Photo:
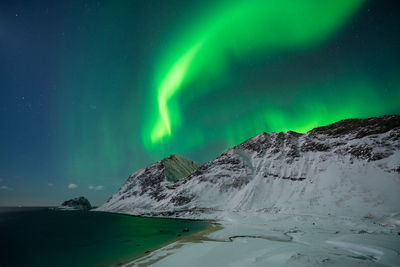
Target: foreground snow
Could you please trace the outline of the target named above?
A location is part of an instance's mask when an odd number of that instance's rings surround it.
[[[400,266],[400,238],[394,228],[399,226],[400,215],[383,218],[368,217],[355,220],[350,217],[338,217],[327,214],[315,216],[308,214],[275,214],[245,213],[236,213],[224,214],[225,219],[220,222],[224,228],[207,236],[212,240],[186,243],[176,242],[156,251],[145,257],[129,263],[124,266],[145,266],[149,264],[153,266],[229,266],[233,267],[252,266],[317,266],[321,265],[332,266]]]

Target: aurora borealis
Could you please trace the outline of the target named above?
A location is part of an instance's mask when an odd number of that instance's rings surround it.
[[[302,49],[315,46],[333,33],[356,11],[363,1],[359,0],[350,1],[344,0],[332,2],[310,1],[311,0],[293,2],[279,1],[232,1],[214,9],[212,13],[207,15],[204,21],[199,22],[200,27],[194,27],[195,41],[191,42],[184,39],[180,43],[187,43],[192,44],[173,64],[162,79],[158,88],[157,95],[159,116],[150,136],[152,145],[166,136],[171,136],[171,124],[179,125],[179,114],[174,103],[170,106],[168,102],[173,102],[174,95],[193,79],[209,80],[209,76],[217,80],[226,67],[228,58],[235,60],[264,54],[272,54],[291,49]],[[267,125],[272,123],[266,117]],[[144,135],[146,136],[150,130],[146,129]],[[187,39],[193,38],[189,33]],[[172,47],[179,51],[180,47]]]
[[[0,190],[0,205],[35,203],[56,203],[70,196],[86,195],[97,204],[102,202],[122,184],[130,173],[173,153],[201,162],[211,160],[226,149],[262,132],[295,130],[299,132],[347,118],[362,118],[400,112],[400,70],[399,5],[397,1],[361,0],[320,1],[316,0],[282,1],[275,0],[163,1],[103,1],[39,2],[6,0],[0,3],[0,36],[2,43],[0,116],[1,120],[0,188],[9,188]],[[74,189],[68,188],[70,184],[78,185]],[[105,188],[97,191],[92,188]]]

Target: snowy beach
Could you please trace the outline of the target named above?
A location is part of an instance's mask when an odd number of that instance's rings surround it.
[[[147,256],[131,262],[125,266],[172,266],[230,266],[234,267],[249,266],[366,266],[399,266],[400,260],[400,239],[397,232],[391,230],[399,225],[400,215],[388,218],[364,218],[338,217],[330,215],[290,214],[262,215],[258,213],[236,214],[226,214],[225,220],[221,221],[223,228],[205,236],[202,242],[178,241],[156,251]]]

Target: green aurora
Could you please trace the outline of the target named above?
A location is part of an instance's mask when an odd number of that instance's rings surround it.
[[[192,118],[186,117],[196,106],[211,91],[230,86],[229,80],[234,74],[229,65],[252,61],[262,63],[266,70],[273,67],[268,65],[269,60],[274,61],[274,56],[281,55],[287,57],[301,53],[306,53],[325,44],[356,14],[365,1],[361,0],[320,1],[316,0],[308,0],[291,2],[270,0],[271,1],[230,1],[200,13],[187,28],[166,50],[164,60],[159,61],[151,96],[145,123],[142,129],[142,142],[146,149],[153,153],[167,146],[178,150],[195,149],[212,140],[226,140],[229,146],[237,144],[262,131],[288,131],[305,132],[315,127],[328,124],[342,119],[356,117],[365,117],[393,112],[398,106],[399,93],[389,98],[379,93],[380,89],[364,75],[356,72],[351,74],[345,69],[334,80],[310,81],[285,87],[285,83],[272,85],[267,81],[255,93],[252,89],[253,83],[244,84],[236,100],[229,96],[216,107],[212,105]],[[216,129],[212,132],[204,127],[204,121],[214,120]],[[235,107],[240,106],[240,101],[254,105],[254,99],[257,105],[240,109],[247,111],[239,112]],[[393,80],[394,85],[398,89],[398,80]],[[191,129],[189,133],[184,129]]]
[[[316,46],[331,35],[347,21],[361,5],[364,0],[352,0],[328,1],[310,0],[289,2],[273,0],[267,1],[253,0],[251,1],[231,1],[200,16],[198,26],[191,27],[188,34],[183,34],[184,38],[178,40],[171,50],[171,56],[166,58],[176,58],[166,72],[161,70],[160,73],[166,73],[162,78],[157,89],[158,108],[152,107],[153,111],[158,109],[157,120],[151,131],[150,138],[151,144],[156,144],[166,137],[172,135],[172,128],[180,125],[180,118],[175,95],[184,88],[190,91],[190,81],[195,80],[209,81],[209,85],[203,89],[210,90],[213,86],[213,81],[221,76],[227,65],[228,59],[240,60],[241,58],[258,57],[264,54],[269,55],[291,49],[305,49]],[[321,123],[332,122],[332,118],[323,121],[308,118],[300,122],[290,122],[286,114],[282,113],[278,110],[269,110],[256,121],[270,125],[273,130],[282,130],[291,129],[303,132]],[[149,129],[144,129],[144,141],[147,145]],[[242,135],[238,140],[231,140],[234,142],[247,137]],[[188,49],[182,49],[182,44],[187,45]],[[170,64],[159,64],[163,66]]]
[[[351,29],[361,15],[368,19],[367,9],[369,1],[355,0],[339,0],[331,1],[305,0],[288,2],[275,0],[265,1],[254,0],[250,1],[210,1],[186,2],[186,7],[171,6],[171,14],[149,16],[147,12],[141,17],[134,4],[128,8],[123,4],[109,3],[93,25],[93,41],[86,43],[88,54],[78,54],[69,65],[71,70],[78,64],[76,74],[65,77],[65,91],[60,95],[62,120],[60,135],[64,141],[65,160],[62,164],[70,177],[97,177],[89,179],[106,183],[110,176],[122,179],[124,174],[174,153],[202,162],[212,159],[228,148],[262,132],[293,131],[304,132],[312,128],[347,118],[375,116],[399,112],[400,104],[398,54],[391,36],[376,31],[372,36],[367,27],[364,32],[357,28],[362,40],[357,39]],[[157,23],[157,35],[152,35],[152,23]],[[81,104],[70,110],[72,99]],[[134,32],[130,35],[130,26]],[[89,108],[93,104],[97,109]]]

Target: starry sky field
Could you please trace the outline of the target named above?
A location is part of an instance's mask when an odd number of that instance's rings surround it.
[[[38,1],[2,0],[0,7],[0,206],[27,205],[56,205],[68,198],[83,195],[96,205],[103,203],[118,189],[132,172],[173,153],[202,163],[211,160],[227,149],[261,132],[294,131],[302,132],[346,118],[361,118],[400,113],[400,5],[397,0],[303,0],[293,1],[271,0],[212,0],[62,1]]]

